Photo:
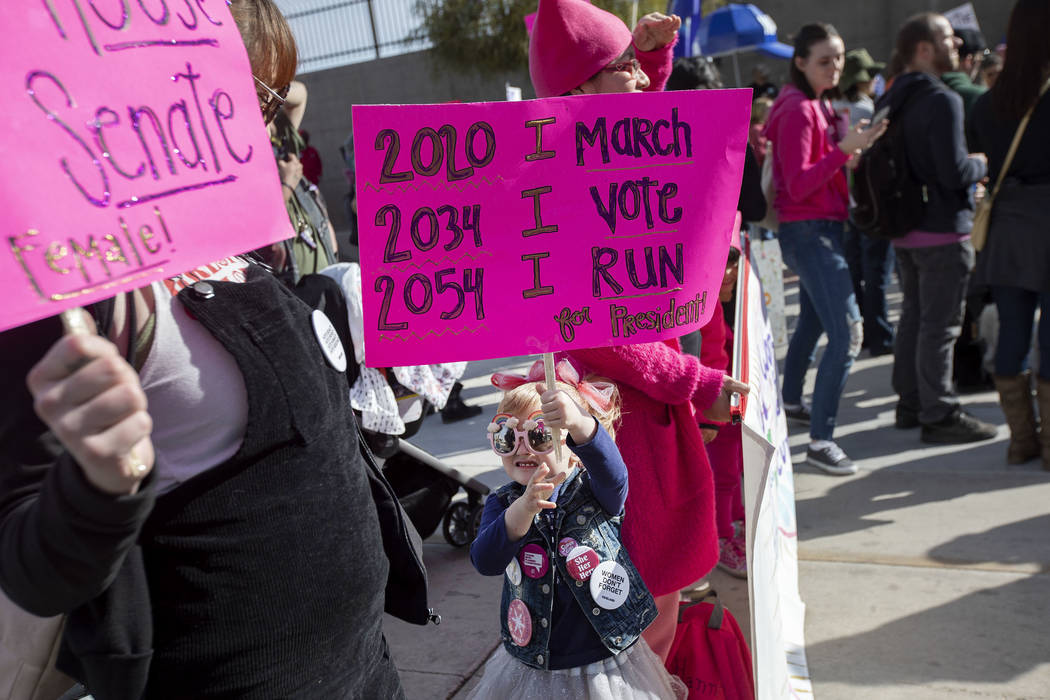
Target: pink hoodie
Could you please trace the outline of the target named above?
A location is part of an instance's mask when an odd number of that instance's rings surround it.
[[[827,220],[846,221],[848,213],[848,190],[844,166],[850,158],[837,145],[830,125],[818,100],[808,98],[794,85],[788,84],[782,90],[771,109],[764,134],[770,140],[773,156],[773,175],[776,191],[774,206],[780,221]]]

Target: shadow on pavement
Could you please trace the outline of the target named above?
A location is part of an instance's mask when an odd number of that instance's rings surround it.
[[[994,690],[996,684],[1011,683],[1012,697],[1045,697],[1046,688],[1037,678],[1017,679],[1047,662],[1046,644],[1019,644],[1018,640],[1046,639],[1045,624],[1050,617],[1050,577],[1035,575],[997,586],[984,587],[967,593],[950,602],[897,618],[870,631],[841,637],[808,646],[811,674],[825,683],[841,682],[856,687],[914,684],[929,686],[941,681],[968,687],[974,695],[1004,697]],[[932,571],[910,570],[894,586],[897,599],[905,600],[912,585],[926,586],[922,579],[936,579],[939,575]],[[859,614],[870,605],[859,590],[854,611]],[[990,578],[1001,581],[1001,575],[985,574]]]
[[[829,479],[841,479],[838,484],[809,498],[800,491],[795,502],[800,540],[804,542],[826,537],[865,530],[898,522],[895,517],[878,518],[879,514],[888,511],[898,511],[934,503],[947,503],[971,495],[1010,489],[1029,484],[1042,484],[1050,481],[1050,475],[1028,465],[1013,467],[1000,478],[973,472],[952,473],[943,456],[936,456],[874,471],[851,478],[825,477]],[[1050,548],[1049,528],[1032,528],[1028,541],[1031,545],[1043,540]]]
[[[979,563],[1000,564],[1006,566],[1016,566],[1026,564],[1037,564],[1042,574],[1050,574],[1050,532],[1050,513],[991,528],[979,533],[961,535],[930,550],[929,555],[931,559],[953,565],[962,562],[973,562],[977,553],[984,554]]]

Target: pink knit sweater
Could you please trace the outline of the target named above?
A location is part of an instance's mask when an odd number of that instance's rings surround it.
[[[790,84],[784,87],[771,109],[764,133],[771,142],[774,156],[773,177],[776,188],[776,197],[773,203],[781,222],[809,220],[826,220],[845,221],[848,213],[848,189],[844,167],[850,158],[838,146],[826,114],[818,99],[809,99],[796,87]]]
[[[673,67],[673,49],[678,40],[677,36],[669,45],[646,52],[635,48],[635,56],[639,60],[642,69],[650,80],[650,84],[644,91],[649,92],[658,92],[663,91]]]
[[[724,373],[702,366],[696,357],[681,354],[677,340],[572,351],[568,354],[588,371],[616,381],[623,399],[623,416],[615,439],[628,468],[629,488],[623,532],[624,544],[654,597],[676,591],[706,575],[714,567],[718,557],[713,478],[698,426],[697,413],[712,405],[721,391]]]

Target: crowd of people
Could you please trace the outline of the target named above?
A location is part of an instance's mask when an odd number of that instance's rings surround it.
[[[995,427],[961,410],[956,387],[996,388],[1012,434],[1007,461],[1018,464],[1045,453],[1042,440],[1050,440],[1050,422],[1037,427],[1029,365],[1033,317],[1047,283],[1042,274],[1043,245],[1034,222],[1034,198],[1043,177],[1032,161],[1045,155],[1038,129],[1047,61],[1033,29],[1046,19],[1039,3],[1016,3],[1005,46],[990,52],[978,30],[952,27],[946,17],[930,12],[912,17],[901,26],[889,65],[876,62],[864,48],[847,51],[833,26],[813,24],[797,32],[790,78],[771,106],[757,99],[752,114],[764,117],[752,131],[753,141],[769,152],[773,184],[770,204],[779,218],[778,238],[785,262],[800,278],[800,312],[785,359],[783,397],[788,418],[811,426],[807,461],[830,474],[854,474],[857,465],[832,441],[836,412],[852,362],[865,349],[873,356],[894,354],[892,388],[898,396],[894,425],[901,430],[920,428],[923,442],[949,444],[993,439]],[[851,216],[853,173],[879,138],[889,139],[923,202],[918,220],[892,236],[868,236]],[[992,194],[1015,133],[1020,143],[995,207],[987,250],[976,254],[985,239],[970,241],[977,201]],[[820,335],[828,336],[810,403],[802,401],[803,378]],[[885,292],[895,270],[903,298],[896,328],[890,323]],[[999,318],[998,331],[978,333],[978,318],[988,313]],[[1028,110],[1034,110],[1027,130],[1017,130]],[[1036,398],[1049,389],[1035,381]],[[995,359],[982,365],[982,354]],[[883,87],[876,96],[876,76]]]
[[[415,622],[427,621],[425,576],[405,578],[420,554],[384,494],[382,477],[358,424],[371,419],[315,338],[316,317],[294,292],[319,272],[353,297],[354,271],[339,267],[336,235],[318,188],[320,160],[301,127],[308,94],[295,77],[296,43],[274,0],[230,0],[228,4],[246,46],[280,176],[290,233],[286,241],[131,291],[73,314],[91,333],[65,333],[57,316],[0,333],[0,386],[7,402],[0,421],[0,586],[15,605],[37,616],[65,616],[56,668],[82,683],[67,698],[396,698],[405,696],[381,629],[383,609]],[[834,441],[836,417],[852,364],[865,348],[873,356],[893,353],[897,429],[919,428],[926,443],[960,443],[990,439],[996,429],[961,410],[952,373],[966,318],[997,310],[993,378],[1010,430],[1009,463],[1039,458],[1050,469],[1050,322],[1039,316],[1036,380],[1028,366],[1036,311],[1050,298],[1050,249],[1038,229],[1039,203],[1050,184],[1048,80],[1050,9],[1044,0],[1016,0],[1003,57],[933,12],[905,21],[888,64],[853,48],[827,23],[799,28],[784,86],[758,71],[739,208],[755,240],[776,240],[799,283],[799,314],[784,360],[783,400],[789,419],[809,425],[808,462],[832,475],[853,474],[858,467]],[[523,376],[493,375],[502,398],[484,432],[510,483],[488,496],[470,558],[480,574],[503,577],[500,648],[488,663],[473,697],[683,698],[688,691],[665,667],[677,626],[681,595],[716,567],[746,578],[739,427],[730,424],[730,398],[749,389],[729,376],[737,248],[733,246],[718,297],[726,307],[696,334],[658,342],[574,350],[557,356],[555,388],[544,383],[542,362]],[[529,46],[529,70],[537,98],[723,87],[716,66],[706,59],[671,60],[681,22],[675,15],[647,14],[634,27],[583,0],[540,0]],[[883,138],[898,143],[925,202],[920,221],[891,240],[871,238],[850,221],[853,174]],[[434,368],[447,422],[479,415],[460,399],[462,367]],[[900,320],[891,325],[885,295],[895,269],[902,295]],[[810,402],[802,394],[820,337],[827,336]],[[995,202],[986,235],[973,224],[980,197]]]

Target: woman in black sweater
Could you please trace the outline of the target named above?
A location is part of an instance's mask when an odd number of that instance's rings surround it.
[[[403,692],[383,636],[384,591],[389,571],[366,464],[349,404],[345,373],[325,359],[313,329],[311,311],[262,267],[240,258],[231,258],[92,306],[99,335],[62,335],[57,316],[0,333],[0,397],[0,585],[20,607],[39,616],[67,616],[57,667],[82,682],[97,700],[136,700],[166,698],[403,698]],[[296,69],[296,48],[290,31],[273,0],[233,0],[227,3],[247,48],[264,117],[271,120]]]
[[[973,148],[988,156],[990,188],[994,187],[1021,119],[1034,106],[1033,113],[995,201],[987,243],[978,260],[978,281],[991,287],[1000,323],[995,358],[995,381],[1011,433],[1007,462],[1020,464],[1041,454],[1044,468],[1050,469],[1050,235],[1046,215],[1046,203],[1050,198],[1050,98],[1042,91],[1050,73],[1050,4],[1043,0],[1018,0],[1012,11],[1007,36],[1009,49],[1003,70],[994,87],[978,99],[970,116]],[[1039,360],[1037,387],[1041,429],[1036,427],[1031,394],[1031,381],[1027,363],[1036,306],[1042,309],[1039,331]]]

